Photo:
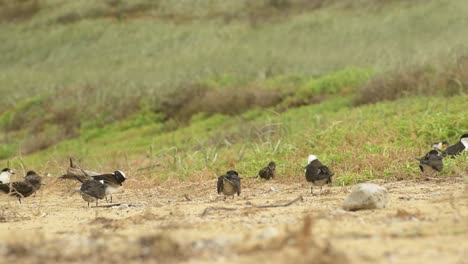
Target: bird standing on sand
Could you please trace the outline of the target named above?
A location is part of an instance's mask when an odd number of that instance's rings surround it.
[[[420,169],[423,173],[426,172],[432,171],[441,172],[443,168],[443,159],[439,154],[437,150],[430,150],[426,155],[419,159],[420,163],[419,165]]]
[[[453,158],[458,155],[462,152],[464,151],[468,151],[468,134],[463,134],[460,139],[460,141],[455,144],[450,146],[442,153],[442,157],[449,155]]]
[[[5,184],[10,182],[10,177],[16,173],[12,170],[8,168],[5,168],[1,171],[0,176],[0,183],[4,183]]]
[[[234,197],[235,192],[239,197],[241,190],[241,185],[240,180],[242,179],[236,171],[230,170],[224,175],[218,177],[217,186],[217,190],[218,194],[222,193],[226,196],[230,196]]]
[[[84,180],[80,177],[76,177],[76,179],[82,183],[82,184],[79,190],[77,190],[85,201],[88,202],[88,207],[90,206],[90,202],[96,202],[96,208],[98,205],[98,200],[103,199],[106,195],[106,190],[108,187],[104,182],[104,180]]]
[[[323,185],[328,184],[332,182],[331,178],[334,174],[331,172],[329,168],[321,163],[316,156],[312,155],[309,155],[308,160],[308,164],[306,165],[305,172],[305,176],[307,181],[312,183],[311,190],[312,195],[313,193],[313,186],[320,186],[320,193],[322,190]]]
[[[123,183],[127,178],[124,172],[117,170],[110,174],[105,174],[93,176],[91,176],[92,179],[100,181],[103,181],[107,188],[106,189],[106,201],[107,199],[107,195],[110,195],[110,201],[112,204],[112,195],[113,193],[118,191],[123,188]]]
[[[264,179],[269,180],[270,178],[274,178],[275,174],[276,166],[275,162],[271,161],[267,166],[263,168],[258,172],[258,176],[257,177],[259,176]]]
[[[5,184],[5,183],[0,184],[0,191],[10,195],[15,195],[18,199],[21,204],[21,198],[28,197],[33,194],[38,190],[39,190],[42,184],[42,177],[38,175],[33,171],[28,171],[25,177],[25,181],[19,181]]]

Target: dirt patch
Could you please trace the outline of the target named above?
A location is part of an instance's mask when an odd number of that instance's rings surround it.
[[[0,201],[6,221],[0,222],[0,256],[4,261],[39,262],[48,261],[102,263],[118,262],[205,263],[221,262],[226,263],[256,263],[260,262],[279,263],[372,263],[402,262],[407,263],[466,263],[468,248],[468,194],[462,178],[445,178],[441,180],[417,181],[375,182],[388,188],[390,201],[386,209],[348,212],[341,209],[342,201],[351,188],[347,187],[333,187],[325,194],[312,196],[307,185],[279,180],[264,182],[247,179],[244,183],[243,193],[234,199],[218,199],[215,190],[215,181],[171,185],[165,184],[140,192],[130,180],[124,192],[114,195],[114,202],[141,205],[132,207],[88,207],[79,195],[64,195],[66,186],[57,186],[52,189],[45,189],[35,197],[28,197],[21,206],[13,199],[0,196]],[[235,208],[235,210],[212,210],[203,215],[206,208]]]

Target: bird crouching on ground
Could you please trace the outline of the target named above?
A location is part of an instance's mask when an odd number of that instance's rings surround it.
[[[103,199],[106,195],[106,190],[108,187],[104,182],[103,180],[84,180],[80,177],[76,177],[76,179],[82,183],[80,189],[75,191],[80,193],[83,199],[84,200],[88,203],[88,207],[90,206],[90,202],[96,202],[96,208],[98,205],[98,200]]]
[[[331,172],[329,168],[321,163],[316,156],[312,155],[309,155],[308,159],[308,163],[305,168],[305,176],[307,181],[312,183],[311,190],[311,194],[313,194],[313,186],[320,186],[320,192],[322,191],[323,185],[332,183],[332,176],[335,174]]]
[[[1,171],[0,176],[0,183],[4,183],[5,184],[10,182],[10,180],[11,176],[15,174],[15,172],[9,168],[5,168]]]
[[[261,177],[263,179],[270,180],[268,179],[273,179],[275,176],[276,165],[275,162],[271,161],[267,166],[261,169],[258,173],[257,177]]]
[[[25,177],[24,181],[20,181],[9,183],[4,183],[0,184],[0,191],[5,193],[9,195],[13,195],[17,197],[21,204],[21,198],[29,197],[33,194],[38,190],[39,190],[42,184],[42,177],[38,175],[33,171],[28,171]]]
[[[441,172],[443,168],[443,159],[439,154],[437,150],[431,150],[424,156],[418,159],[420,163],[419,166],[421,172],[426,173],[436,172]]]
[[[220,194],[222,193],[226,196],[230,196],[234,197],[235,194],[240,195],[241,191],[241,184],[240,180],[242,179],[236,171],[230,170],[224,175],[218,177],[217,186],[217,193]]]
[[[127,178],[124,172],[117,170],[110,174],[105,174],[93,176],[91,176],[92,179],[102,181],[107,186],[106,191],[106,201],[107,199],[107,195],[110,195],[110,201],[112,204],[112,194],[122,189],[123,187],[123,183]]]
[[[464,151],[468,151],[468,134],[463,134],[460,138],[459,142],[458,142],[455,144],[448,147],[447,148],[442,154],[442,157],[447,157],[445,156],[449,155],[453,158],[458,155],[462,152]]]

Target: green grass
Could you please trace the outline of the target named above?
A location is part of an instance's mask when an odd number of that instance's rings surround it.
[[[65,165],[68,156],[80,158],[85,165],[106,170],[119,167],[136,174],[152,176],[160,179],[175,178],[211,177],[232,168],[251,176],[271,160],[277,161],[279,174],[285,177],[302,177],[305,160],[309,153],[315,153],[336,172],[336,184],[354,183],[377,177],[394,179],[416,177],[419,173],[414,158],[424,154],[433,140],[453,141],[468,130],[464,108],[467,97],[462,90],[453,97],[418,97],[355,107],[355,98],[368,80],[376,76],[385,76],[390,72],[422,67],[445,76],[461,74],[445,68],[447,64],[454,65],[460,54],[466,54],[468,2],[464,1],[388,1],[360,1],[348,5],[336,0],[318,9],[313,7],[314,1],[289,0],[290,6],[279,9],[269,1],[228,0],[221,3],[207,0],[185,1],[123,1],[113,8],[110,2],[41,0],[39,10],[31,18],[13,22],[0,22],[0,98],[0,159],[10,158],[15,166],[22,161],[29,166],[52,172]],[[408,76],[409,89],[418,90],[411,96],[425,96],[424,79]],[[178,100],[183,103],[174,107],[187,115],[182,118],[168,118],[165,108]],[[453,174],[466,157],[448,162],[444,175]],[[200,86],[204,94],[185,102],[183,95]],[[446,91],[445,77],[436,79],[432,89]],[[271,102],[259,108],[256,100],[271,95]],[[251,90],[241,105],[235,94]],[[401,90],[395,81],[388,93]],[[237,111],[223,112],[218,106],[230,107]],[[379,93],[380,86],[377,81],[372,91]]]
[[[464,1],[427,1],[410,4],[398,1],[380,9],[328,7],[316,10],[305,9],[306,13],[294,13],[286,18],[263,22],[256,26],[252,25],[248,17],[242,17],[227,23],[223,18],[209,19],[207,13],[240,14],[249,9],[249,1],[232,0],[222,5],[208,5],[214,1],[191,1],[178,5],[171,1],[161,1],[159,8],[150,9],[150,15],[135,19],[118,20],[106,18],[80,20],[74,23],[62,24],[56,22],[57,18],[74,12],[87,13],[106,8],[106,4],[89,1],[71,2],[44,0],[39,13],[29,21],[18,23],[3,23],[0,30],[0,90],[9,96],[0,98],[0,112],[12,106],[16,100],[26,98],[33,94],[53,97],[58,91],[68,90],[67,94],[60,94],[71,104],[82,103],[85,98],[90,112],[112,102],[114,106],[126,106],[121,98],[156,98],[182,83],[221,79],[225,76],[230,76],[229,82],[239,84],[280,75],[299,74],[313,77],[350,67],[371,68],[378,72],[409,65],[438,61],[442,57],[448,60],[453,59],[456,53],[465,52],[467,38],[466,19],[468,4]],[[160,18],[162,13],[180,17],[199,14],[202,18],[179,22]]]
[[[236,169],[244,176],[255,176],[258,170],[272,160],[277,161],[279,178],[303,178],[303,170],[308,154],[315,154],[336,173],[335,184],[352,184],[375,178],[404,179],[419,177],[420,173],[415,158],[425,155],[433,141],[446,140],[453,143],[468,130],[468,118],[465,111],[467,95],[448,98],[414,98],[358,107],[350,107],[352,99],[340,98],[325,101],[319,104],[294,108],[280,114],[266,111],[252,111],[236,117],[217,115],[192,121],[189,126],[172,131],[164,131],[159,123],[130,127],[126,126],[127,121],[109,126],[98,133],[90,130],[88,136],[64,142],[47,150],[23,158],[24,163],[32,167],[39,167],[43,170],[53,170],[57,167],[48,167],[52,161],[66,167],[68,155],[78,158],[88,166],[108,170],[118,167],[126,169],[137,175],[151,176],[159,179],[176,178],[210,178],[229,169]],[[452,175],[460,172],[468,160],[466,155],[453,160],[447,160],[443,175]]]

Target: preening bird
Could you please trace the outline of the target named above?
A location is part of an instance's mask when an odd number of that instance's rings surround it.
[[[275,162],[271,161],[267,166],[263,168],[258,172],[258,176],[264,179],[269,180],[270,178],[274,178],[275,176],[276,165]]]
[[[226,196],[230,196],[234,197],[234,194],[240,195],[241,191],[241,185],[240,180],[242,179],[236,171],[230,170],[224,175],[218,177],[217,186],[217,193],[219,194],[223,193]]]
[[[15,174],[15,172],[9,168],[5,168],[1,171],[0,176],[0,183],[4,183],[5,184],[10,182],[10,180],[11,176]]]
[[[309,155],[308,160],[308,164],[306,165],[305,172],[305,176],[307,181],[312,183],[311,190],[312,195],[313,193],[313,186],[320,186],[320,192],[322,191],[323,185],[332,183],[332,176],[334,175],[327,166],[323,165],[318,159],[315,155]]]
[[[424,156],[417,160],[421,161],[420,162],[419,166],[421,171],[423,172],[434,171],[441,172],[443,168],[443,159],[439,154],[437,150],[431,150]]]
[[[450,146],[442,153],[442,157],[447,157],[445,156],[449,155],[453,158],[458,155],[462,152],[464,151],[468,151],[468,134],[464,134],[460,137],[460,141],[455,144]]]
[[[33,171],[28,171],[25,177],[24,181],[19,181],[8,183],[4,183],[0,184],[0,191],[1,191],[9,195],[13,195],[17,197],[21,204],[21,198],[28,197],[33,194],[38,190],[39,190],[42,184],[42,177],[38,175]]]

